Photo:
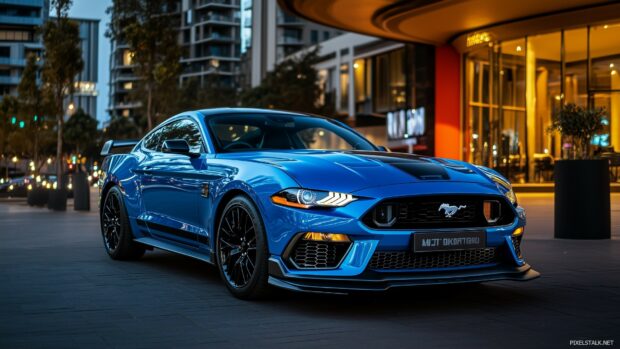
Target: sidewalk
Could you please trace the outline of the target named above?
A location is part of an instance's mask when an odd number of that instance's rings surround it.
[[[523,247],[527,260],[543,277],[529,282],[499,282],[474,285],[434,286],[387,293],[349,296],[324,296],[279,292],[270,300],[258,302],[239,301],[228,294],[215,268],[204,263],[160,251],[150,252],[139,262],[119,262],[110,260],[102,248],[97,212],[52,212],[46,209],[31,208],[22,203],[0,203],[0,348],[134,348],[138,347],[255,348],[365,348],[406,347],[435,348],[565,348],[574,339],[614,339],[617,347],[620,343],[620,203],[620,194],[612,195],[613,239],[601,241],[556,240],[552,238],[553,198],[551,194],[521,194],[518,199],[527,209],[529,223]]]

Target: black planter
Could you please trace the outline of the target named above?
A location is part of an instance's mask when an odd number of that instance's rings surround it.
[[[74,210],[90,211],[90,188],[88,180],[86,173],[77,173],[73,175],[72,188],[73,186]]]
[[[37,206],[41,207],[45,206],[48,202],[49,194],[49,190],[46,189],[42,187],[36,187],[31,190],[28,193],[27,203],[31,206]]]
[[[49,197],[47,207],[52,210],[59,211],[66,211],[67,201],[67,193],[66,189],[62,188],[61,189],[49,190]]]
[[[554,234],[555,238],[574,239],[610,239],[611,232],[610,209],[609,165],[607,160],[597,159],[595,160],[562,160],[557,162],[555,166],[555,229]]]

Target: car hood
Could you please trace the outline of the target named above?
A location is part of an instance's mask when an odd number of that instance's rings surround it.
[[[472,182],[493,185],[492,181],[473,165],[460,161],[427,157],[411,154],[383,152],[357,151],[328,151],[306,150],[291,150],[289,151],[269,151],[225,154],[227,158],[257,162],[273,165],[283,170],[303,187],[309,189],[326,190],[350,193],[372,187],[407,183],[439,181]]]

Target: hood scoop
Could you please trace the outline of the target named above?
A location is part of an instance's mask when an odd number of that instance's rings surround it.
[[[372,159],[394,167],[421,180],[446,180],[450,179],[448,173],[442,165],[434,163],[424,158],[420,157],[391,156],[369,155],[364,155],[364,157]]]

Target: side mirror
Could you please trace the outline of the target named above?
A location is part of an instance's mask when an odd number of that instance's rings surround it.
[[[378,146],[379,150],[385,152],[391,152],[391,150],[385,146]]]
[[[163,153],[168,153],[184,155],[191,157],[196,157],[200,154],[190,152],[189,145],[186,140],[182,139],[173,139],[164,141],[162,145],[162,149],[161,149]]]

